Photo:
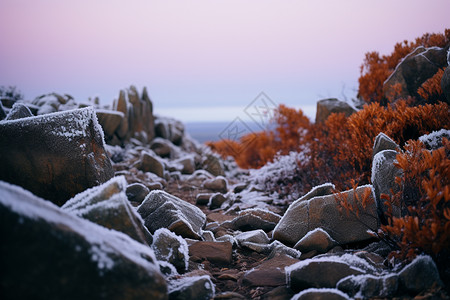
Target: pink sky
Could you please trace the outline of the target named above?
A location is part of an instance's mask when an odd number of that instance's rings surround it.
[[[263,91],[275,102],[310,109],[320,97],[342,97],[343,92],[349,98],[354,96],[361,63],[366,52],[375,50],[384,54],[391,52],[395,43],[406,39],[410,40],[427,32],[441,32],[450,27],[450,0],[343,1],[327,0],[305,1],[224,0],[212,1],[76,0],[0,0],[0,85],[15,85],[30,99],[52,91],[71,94],[80,101],[98,95],[103,104],[109,103],[118,96],[119,90],[133,84],[140,88],[147,86],[157,112],[172,113],[183,120],[230,119]],[[234,108],[227,115],[223,113],[225,107]]]

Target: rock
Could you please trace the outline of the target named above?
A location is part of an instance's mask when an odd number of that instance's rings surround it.
[[[210,198],[208,203],[209,209],[214,210],[212,209],[220,208],[223,203],[227,200],[225,196],[221,193],[214,193]]]
[[[375,139],[373,149],[372,156],[372,160],[376,154],[384,150],[399,150],[400,148],[393,140],[383,133],[379,133]]]
[[[96,112],[96,116],[97,114],[98,121],[102,127],[105,134],[108,138],[108,139],[112,139],[116,131],[119,127],[124,117],[124,115],[122,112],[109,110],[101,110],[97,109]]]
[[[305,201],[304,197],[309,197],[308,194],[292,203],[280,221],[275,228],[273,234],[273,238],[282,242],[288,245],[294,245],[310,231],[316,228],[323,228],[338,244],[344,244],[368,240],[373,237],[366,231],[369,229],[376,231],[378,227],[378,218],[376,210],[376,205],[374,200],[370,201],[365,209],[358,204],[360,210],[359,217],[352,215],[347,215],[344,211],[340,213],[335,196],[336,195],[317,196]],[[371,186],[361,186],[356,189],[356,194],[360,199],[364,196],[372,198]],[[342,192],[340,196],[346,198],[350,205],[355,204],[355,199],[354,190]]]
[[[291,299],[294,295],[294,293],[292,290],[285,286],[280,286],[272,289],[268,292],[263,295],[262,295],[261,299],[264,300],[287,300]]]
[[[114,172],[109,159],[104,148],[103,132],[97,121],[94,110],[89,107],[87,108],[61,112],[53,114],[8,121],[1,121],[0,126],[0,156],[9,158],[2,161],[2,168],[0,168],[0,179],[19,185],[41,197],[50,200],[58,205],[64,204],[68,199],[89,188],[105,182],[114,176]]]
[[[438,270],[434,262],[431,257],[427,256],[417,256],[411,263],[405,267],[400,271],[398,275],[399,281],[399,288],[404,291],[408,293],[416,295],[422,292],[430,289],[434,286],[442,286],[442,283],[440,279]]]
[[[189,246],[189,252],[191,259],[196,260],[207,260],[213,263],[221,265],[227,265],[231,263],[232,259],[232,244],[229,242],[217,242],[199,241]]]
[[[175,145],[180,146],[183,140],[184,130],[184,126],[181,122],[174,119],[162,117],[158,117],[155,122],[155,130],[156,136],[166,139],[170,141]]]
[[[192,155],[191,155],[175,160],[174,161],[175,164],[178,164],[182,166],[181,170],[180,170],[182,174],[190,174],[194,173],[195,169],[195,165],[194,158]]]
[[[347,103],[339,100],[335,98],[328,98],[330,99],[325,99],[317,101],[317,107],[316,114],[315,123],[325,122],[332,113],[344,113],[347,117],[354,113],[356,110]]]
[[[446,102],[448,104],[450,104],[450,68],[447,67],[445,70],[441,80],[442,97],[443,98],[442,100]]]
[[[215,240],[215,238],[213,232],[206,230],[204,230],[202,235],[203,239],[203,240],[208,241],[214,242]]]
[[[164,166],[163,162],[158,159],[158,158],[147,151],[142,151],[141,157],[140,160],[140,164],[138,167],[138,169],[144,172],[149,172],[153,173],[162,178],[164,178]]]
[[[253,230],[255,231],[250,231],[238,234],[235,237],[239,244],[244,245],[247,243],[268,244],[269,244],[270,241],[266,233],[262,230]]]
[[[119,93],[119,97],[117,101],[115,100],[114,99],[113,106],[114,110],[123,114],[123,117],[120,124],[116,130],[116,134],[120,139],[125,140],[129,139],[130,134],[129,133],[129,117],[128,100],[127,102],[125,91],[121,90]]]
[[[296,264],[286,267],[286,277],[290,287],[295,291],[303,290],[309,288],[334,288],[341,279],[351,275],[359,275],[364,273],[362,270],[351,266],[347,263],[343,261],[335,260],[331,258],[322,258],[320,259],[310,259],[296,263]]]
[[[293,296],[291,300],[349,300],[350,298],[344,293],[336,289],[332,288],[309,288]]]
[[[199,276],[185,277],[175,280],[169,281],[169,299],[178,300],[192,300],[190,299],[208,300],[213,299],[215,294],[215,289],[210,277],[208,275]]]
[[[16,102],[11,109],[5,119],[6,120],[15,120],[30,117],[34,116],[33,115],[28,107],[22,103]]]
[[[137,210],[144,220],[147,227],[152,233],[161,228],[166,228],[186,238],[201,239],[201,231],[206,222],[206,216],[200,209],[193,205],[161,190],[150,191],[149,194]]]
[[[162,157],[170,157],[171,155],[172,148],[171,147],[170,142],[162,138],[158,137],[156,137],[152,142],[150,148],[151,149],[159,156]]]
[[[320,228],[317,228],[307,233],[302,239],[301,239],[295,244],[294,249],[300,250],[300,251],[305,253],[311,251],[315,250],[319,253],[324,253],[328,251],[332,248],[338,244],[331,238],[327,232]]]
[[[273,230],[281,218],[281,216],[266,210],[258,209],[248,209],[240,212],[238,217],[235,218],[231,221],[232,229],[236,230],[247,231],[261,229],[267,232]]]
[[[217,294],[215,295],[214,300],[238,300],[245,299],[247,298],[238,293],[234,292],[223,292],[219,294]]]
[[[142,202],[145,198],[150,192],[150,190],[144,185],[140,183],[134,183],[129,185],[128,185],[126,189],[126,195],[129,201],[134,202],[141,204]]]
[[[392,298],[397,291],[398,285],[398,276],[395,274],[390,274],[382,276],[377,276],[365,274],[366,275],[352,275],[342,279],[337,283],[337,288],[354,298],[356,295],[365,299],[380,298]]]
[[[220,159],[216,155],[212,154],[207,154],[204,158],[202,162],[202,168],[211,174],[215,176],[225,176],[224,167]]]
[[[209,193],[198,193],[196,196],[196,204],[199,205],[206,205],[208,204],[210,199],[213,194]]]
[[[0,233],[2,237],[2,247],[0,247],[0,264],[2,268],[2,299],[167,299],[167,289],[165,281],[158,269],[153,251],[122,233],[110,230],[67,213],[48,201],[41,199],[19,187],[0,181]]]
[[[419,137],[419,140],[425,145],[427,149],[432,151],[444,146],[442,141],[444,137],[445,138],[450,141],[450,130],[446,129],[440,129],[442,130],[432,132],[432,133],[424,135]]]
[[[228,183],[226,179],[222,176],[216,176],[218,177],[208,180],[206,180],[203,184],[203,188],[208,189],[213,191],[222,193],[226,193],[228,189]]]
[[[0,102],[0,121],[6,118],[6,113],[3,107],[3,105],[1,101]]]
[[[89,189],[77,195],[65,203],[62,207],[63,210],[73,215],[83,218],[107,228],[116,230],[124,233],[139,242],[148,245],[152,244],[152,236],[145,227],[141,218],[130,204],[125,193],[126,183],[125,177],[115,177],[100,186]]]
[[[156,230],[154,234],[152,248],[154,250],[156,258],[161,261],[165,261],[170,263],[176,268],[178,272],[182,272],[186,271],[188,267],[189,255],[188,245],[184,239],[170,231],[164,228],[159,228],[161,229]]]
[[[392,195],[391,192],[397,193],[401,188],[395,183],[395,178],[403,176],[403,171],[395,166],[397,152],[393,150],[384,150],[379,152],[374,156],[372,164],[372,177],[371,179],[373,187],[375,199],[377,206],[378,215],[382,224],[388,224],[385,215],[388,209],[384,202],[387,201],[381,198],[382,194]],[[392,208],[392,215],[396,217],[401,217],[401,208],[393,203]]]
[[[262,263],[258,266],[245,273],[242,281],[244,285],[253,286],[273,286],[271,287],[281,286],[286,284],[286,276],[284,270],[285,267],[294,264],[300,260],[284,255],[279,255]]]
[[[428,79],[435,75],[439,69],[447,66],[446,58],[447,54],[447,50],[444,48],[440,48],[436,47],[426,48],[419,46],[411,53],[406,56],[397,66],[394,71],[384,83],[383,88],[383,93],[385,98],[393,102],[400,98],[406,99],[409,95],[418,99],[422,99],[420,95],[417,92],[418,88]]]

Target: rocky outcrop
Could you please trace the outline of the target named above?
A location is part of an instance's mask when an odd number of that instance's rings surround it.
[[[88,220],[110,229],[113,229],[124,233],[137,241],[150,246],[152,242],[152,237],[145,226],[140,216],[130,204],[125,193],[127,183],[123,177],[116,177],[99,186],[89,189],[77,195],[65,203],[62,207],[63,210],[74,215]]]
[[[68,199],[89,188],[105,182],[113,176],[113,171],[110,160],[107,155],[104,148],[103,132],[97,121],[94,110],[90,107],[87,108],[61,112],[34,117],[0,122],[0,156],[4,158],[0,172],[0,179],[19,185],[34,193],[59,205],[64,204]]]
[[[142,216],[148,229],[153,233],[160,228],[166,228],[186,238],[201,239],[201,231],[206,222],[206,216],[199,208],[163,191],[157,191],[159,190],[151,192],[137,209],[138,213]]]
[[[315,122],[318,123],[324,122],[333,113],[343,113],[347,116],[349,116],[355,112],[356,110],[347,103],[348,102],[341,101],[335,98],[330,98],[328,99],[319,100],[317,103],[316,115]]]
[[[349,215],[340,212],[336,199],[336,195],[317,196],[307,200],[311,192],[292,203],[280,221],[275,228],[273,234],[273,238],[289,245],[294,245],[310,231],[317,228],[322,228],[337,242],[341,244],[364,241],[373,237],[367,233],[368,229],[375,231],[378,227],[378,219],[375,201],[367,201],[371,204],[364,208],[359,206],[360,212],[358,217],[355,215]],[[356,198],[355,193],[360,200],[363,196],[372,197],[371,186],[358,187],[356,190],[345,191],[340,195],[347,200],[350,205],[360,205]]]
[[[410,96],[420,99],[419,103],[423,103],[424,101],[418,93],[417,90],[425,81],[433,76],[439,69],[447,66],[447,55],[448,47],[444,48],[435,47],[427,48],[419,45],[413,52],[409,54],[399,63],[394,71],[386,81],[383,86],[383,93],[385,98],[393,102],[397,99],[401,98],[405,99]]]
[[[124,234],[110,230],[67,213],[48,201],[41,199],[19,187],[0,181],[0,233],[2,237],[2,245],[0,249],[0,263],[2,267],[2,277],[1,281],[2,299],[167,299],[167,284],[158,269],[154,253],[150,248],[135,241]]]

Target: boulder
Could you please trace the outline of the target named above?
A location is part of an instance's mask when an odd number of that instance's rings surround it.
[[[158,269],[154,253],[150,248],[139,243],[120,232],[109,230],[103,227],[65,212],[53,204],[40,198],[21,188],[4,182],[0,182],[0,233],[2,237],[2,245],[0,249],[0,264],[2,268],[2,278],[1,283],[2,299],[167,299],[167,289],[165,281]]]
[[[189,246],[189,253],[192,260],[202,262],[200,261],[207,260],[214,264],[224,265],[229,265],[232,260],[232,244],[227,241],[222,242],[218,241],[216,242],[202,241],[198,241]]]
[[[11,109],[5,119],[6,120],[13,120],[25,118],[30,117],[34,116],[33,115],[28,107],[22,103],[16,102]]]
[[[161,190],[150,191],[150,193],[143,202],[137,209],[138,213],[142,216],[148,229],[153,233],[160,228],[166,228],[186,238],[201,239],[201,232],[206,222],[206,216],[200,209],[193,205]]]
[[[319,253],[324,253],[328,251],[332,248],[338,244],[333,240],[326,231],[321,228],[317,228],[307,233],[307,234],[301,239],[295,244],[294,249],[300,250],[301,252],[306,253],[310,251],[316,251]]]
[[[152,248],[154,250],[156,258],[161,261],[166,261],[173,265],[179,272],[183,272],[187,270],[188,266],[189,254],[188,246],[185,240],[179,236],[172,232],[164,228],[159,228],[161,229],[156,230],[154,234]]]
[[[252,230],[261,229],[268,232],[274,229],[276,225],[280,220],[281,216],[269,211],[261,209],[246,209],[248,210],[241,211],[238,216],[231,221],[231,228],[235,230],[248,231]]]
[[[406,56],[397,66],[394,71],[384,83],[383,88],[383,93],[385,98],[393,102],[400,98],[406,99],[409,95],[410,96],[423,100],[417,92],[418,88],[428,79],[435,75],[439,69],[447,66],[447,49],[436,47],[426,48],[422,46],[419,46],[411,53]]]
[[[210,277],[207,274],[202,276],[187,276],[179,279],[173,280],[169,282],[169,299],[184,300],[198,299],[199,300],[209,300],[214,298],[215,294],[215,289]]]
[[[110,160],[107,155],[104,147],[103,132],[97,121],[95,113],[92,107],[60,112],[53,114],[8,121],[1,121],[0,126],[0,156],[5,158],[0,169],[0,179],[24,187],[37,195],[53,202],[58,205],[64,204],[67,200],[86,189],[103,183],[113,177],[114,173]]]
[[[439,273],[435,263],[430,256],[418,256],[408,265],[401,270],[398,275],[399,281],[399,288],[403,291],[411,294],[416,295],[422,292],[430,289],[434,287],[442,286],[443,285],[440,279]]]
[[[384,204],[385,200],[381,198],[382,194],[392,195],[391,192],[397,193],[401,188],[395,183],[395,178],[403,176],[403,171],[395,166],[397,152],[393,150],[384,150],[379,152],[374,156],[372,164],[372,175],[371,180],[372,182],[375,200],[377,204],[377,210],[381,223],[387,224],[385,214],[389,208]],[[392,215],[396,217],[401,217],[401,207],[392,204]]]
[[[280,221],[275,228],[273,234],[273,238],[282,242],[288,245],[294,245],[310,231],[317,228],[323,228],[338,244],[344,244],[368,240],[373,237],[366,230],[376,231],[378,227],[378,218],[376,210],[376,205],[372,195],[372,186],[360,186],[355,191],[351,190],[343,192],[340,197],[346,198],[349,204],[357,206],[360,211],[359,216],[351,214],[346,214],[345,211],[341,212],[337,203],[336,195],[317,196],[307,200],[303,199],[309,197],[308,194],[292,203]],[[373,200],[369,200],[366,208],[363,208],[357,198],[361,199],[365,195]]]
[[[284,255],[280,255],[265,261],[258,266],[245,273],[242,281],[244,285],[253,286],[273,286],[271,287],[281,286],[286,284],[286,278],[284,268],[298,262],[300,260]]]
[[[206,180],[203,184],[203,188],[208,189],[212,191],[223,193],[226,193],[228,189],[228,183],[226,179],[222,176],[216,176],[218,177],[208,180]]]
[[[398,150],[401,148],[394,141],[385,134],[381,132],[376,137],[374,143],[372,155],[372,160],[376,154],[384,150]]]
[[[125,193],[127,183],[124,176],[115,177],[100,186],[89,189],[77,195],[65,203],[61,208],[65,211],[73,215],[83,218],[107,228],[122,232],[139,242],[148,245],[152,244],[152,236],[144,225],[140,215],[136,213],[135,209],[131,206]]]
[[[350,298],[346,294],[341,291],[337,289],[331,288],[310,288],[305,290],[304,290],[297,294],[292,297],[291,300],[349,300]]]
[[[97,114],[98,121],[102,127],[107,139],[112,139],[116,131],[119,127],[124,117],[124,115],[122,112],[109,110],[101,110],[97,109],[96,112],[96,116]]]
[[[163,162],[154,155],[151,153],[147,151],[142,151],[140,159],[140,164],[138,165],[138,169],[144,172],[149,172],[153,173],[162,178],[164,178],[164,170],[165,170]]]
[[[330,99],[325,99],[317,101],[317,107],[316,114],[315,123],[320,123],[326,121],[332,113],[344,113],[347,117],[354,113],[356,110],[347,103],[348,102],[341,101],[335,98],[328,98]]]
[[[150,192],[149,188],[148,188],[144,185],[140,183],[134,183],[129,185],[128,185],[126,189],[126,195],[129,201],[131,202],[135,202],[141,204],[142,202],[145,198]]]
[[[365,299],[380,298],[393,298],[397,291],[398,287],[398,276],[395,274],[389,274],[382,276],[376,276],[368,274],[362,275],[352,275],[344,278],[340,280],[337,284],[337,288],[342,291],[351,296],[351,297],[355,297],[356,295]]]

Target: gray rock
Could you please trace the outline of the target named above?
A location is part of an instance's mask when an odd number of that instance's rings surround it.
[[[359,216],[353,215],[348,215],[344,212],[340,213],[335,196],[336,195],[327,195],[314,197],[308,200],[301,198],[293,202],[275,228],[273,234],[273,238],[282,242],[288,245],[294,245],[310,231],[317,228],[323,228],[337,243],[344,244],[366,240],[373,237],[366,232],[369,229],[376,231],[378,227],[378,218],[376,210],[376,205],[374,200],[364,209],[358,204],[360,211]],[[356,194],[360,199],[365,194],[372,198],[371,186],[364,186],[356,188]],[[342,197],[346,197],[349,204],[353,205],[355,202],[354,190],[342,192]],[[365,190],[370,188],[370,191]]]
[[[174,266],[178,272],[182,272],[186,271],[188,267],[189,253],[188,245],[184,239],[172,232],[164,228],[159,228],[161,229],[156,230],[154,234],[152,247],[158,260],[168,262]]]
[[[215,193],[210,197],[208,205],[211,210],[218,208],[220,208],[222,204],[226,202],[227,198],[221,193]]]
[[[380,220],[383,224],[387,224],[385,214],[389,208],[383,203],[387,200],[382,199],[380,195],[384,194],[392,196],[391,190],[396,193],[401,189],[395,182],[395,178],[403,176],[403,171],[395,166],[397,152],[393,150],[384,150],[379,152],[374,156],[372,164],[372,175],[371,182],[372,180],[374,194],[377,205],[377,209]],[[393,204],[392,207],[392,215],[396,217],[401,217],[401,208]]]
[[[375,139],[373,149],[372,156],[372,160],[376,154],[384,150],[395,150],[400,149],[399,145],[396,144],[393,140],[383,133],[379,133]]]
[[[140,165],[139,163],[138,169],[145,172],[149,172],[153,173],[162,178],[164,178],[164,170],[165,170],[163,162],[151,153],[147,151],[142,151],[142,153],[140,159]]]
[[[185,277],[175,280],[169,281],[169,299],[178,300],[192,300],[190,299],[208,300],[213,299],[215,295],[215,289],[210,277],[208,275],[199,276]]]
[[[377,276],[366,274],[362,275],[353,275],[344,278],[340,280],[337,284],[338,289],[353,297],[356,295],[365,299],[380,298],[392,298],[396,294],[398,287],[398,276],[395,274],[390,274],[382,276]]]
[[[206,189],[212,190],[213,191],[222,193],[226,193],[228,189],[228,183],[226,179],[222,176],[216,176],[218,177],[208,180],[207,180],[203,183],[203,187]]]
[[[28,107],[22,103],[16,102],[11,109],[5,119],[6,120],[15,120],[23,118],[32,117],[33,115]]]
[[[252,230],[261,229],[268,232],[274,229],[276,225],[280,220],[281,216],[269,211],[261,209],[248,209],[240,212],[238,217],[234,218],[231,222],[231,228],[235,230],[248,231]]]
[[[105,182],[113,177],[114,173],[110,160],[104,148],[103,131],[98,123],[94,110],[89,107],[87,108],[61,112],[50,115],[45,115],[9,121],[1,121],[0,126],[0,156],[9,158],[2,161],[2,168],[0,168],[0,179],[19,185],[42,197],[60,205],[64,204],[68,199],[89,188]]]
[[[128,185],[126,189],[126,195],[129,201],[134,202],[136,202],[140,204],[150,192],[149,188],[148,188],[144,185],[140,183],[134,183],[129,185]]]
[[[0,181],[0,233],[2,237],[2,247],[0,247],[0,264],[2,268],[2,299],[167,299],[167,289],[165,281],[158,269],[153,251],[148,247],[139,243],[120,232],[109,230],[103,227],[65,212],[53,204],[37,197],[19,187]]]
[[[333,240],[326,231],[320,228],[317,228],[307,233],[302,239],[301,239],[295,244],[294,249],[300,250],[300,251],[305,253],[311,251],[315,250],[319,253],[324,253],[332,248],[338,244]]]
[[[438,270],[434,262],[431,257],[427,256],[418,256],[408,265],[401,270],[398,275],[399,279],[400,289],[404,290],[404,291],[415,295],[432,288],[434,285],[438,286],[442,286],[442,283],[440,279]]]
[[[435,150],[441,147],[443,147],[443,141],[442,143],[443,138],[445,138],[450,141],[450,130],[446,129],[440,129],[442,130],[432,132],[432,133],[421,136],[419,139],[427,148],[429,150]]]
[[[315,122],[320,123],[326,121],[329,116],[333,113],[344,113],[347,117],[354,113],[356,110],[347,103],[339,100],[335,98],[328,98],[330,99],[325,99],[317,101],[317,106]]]
[[[242,233],[239,234],[235,236],[235,238],[239,244],[243,245],[250,242],[250,243],[265,244],[269,244],[270,241],[266,233],[262,230],[253,230],[255,231],[250,231]]]
[[[116,230],[124,233],[139,242],[148,245],[152,244],[152,237],[143,223],[143,221],[130,204],[125,193],[126,183],[125,177],[115,177],[100,186],[89,189],[77,195],[65,203],[62,207],[63,210],[73,215],[83,218],[107,228]]]
[[[200,209],[193,205],[163,191],[157,190],[149,192],[149,194],[137,210],[144,220],[147,227],[152,233],[161,228],[166,228],[186,238],[201,239],[201,231],[206,223],[206,216]]]

